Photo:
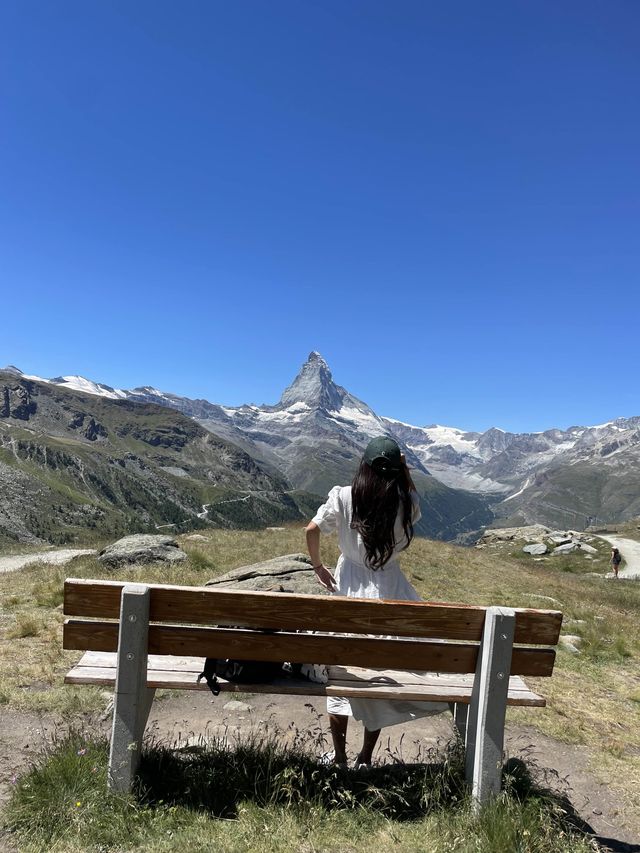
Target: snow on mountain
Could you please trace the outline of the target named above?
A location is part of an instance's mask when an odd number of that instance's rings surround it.
[[[437,425],[424,428],[424,433],[431,441],[433,446],[448,446],[454,449],[456,452],[481,458],[481,454],[474,433],[466,433],[460,429]]]
[[[61,386],[93,395],[100,396],[112,399],[125,399],[129,396],[127,392],[119,389],[115,389],[109,386],[94,382],[81,376],[75,376],[63,376],[44,381]]]
[[[29,375],[12,365],[8,365],[4,370],[26,379],[52,384],[89,394],[105,397],[112,399],[125,399],[129,397],[131,393],[119,389],[115,389],[110,386],[95,382],[78,375],[61,376],[49,379],[33,375]]]

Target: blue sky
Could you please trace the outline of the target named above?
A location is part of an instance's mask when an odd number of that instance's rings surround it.
[[[640,302],[640,114],[640,4],[632,0],[503,0],[435,2],[281,0],[110,2],[25,0],[0,5],[0,361],[43,376],[76,373],[123,388],[143,384],[228,404],[275,401],[312,348],[322,352],[338,381],[381,413],[417,424],[441,423],[472,429],[540,430],[639,414],[637,331]]]

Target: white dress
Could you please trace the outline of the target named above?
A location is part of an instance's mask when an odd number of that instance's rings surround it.
[[[337,531],[341,554],[338,560],[335,572],[337,587],[335,594],[349,597],[394,600],[422,600],[401,570],[396,556],[406,543],[400,508],[394,530],[396,544],[392,556],[382,568],[374,571],[366,566],[366,552],[361,535],[350,526],[353,512],[351,487],[336,486],[329,493],[326,503],[321,506],[312,520],[324,534]],[[439,713],[448,709],[447,704],[396,700],[350,699],[329,696],[327,700],[327,711],[332,714],[348,714],[363,722],[367,729],[373,731],[380,728]],[[412,492],[412,523],[417,522],[421,516],[417,493]]]

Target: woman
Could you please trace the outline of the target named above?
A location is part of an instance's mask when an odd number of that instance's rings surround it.
[[[617,578],[619,577],[619,568],[622,558],[619,549],[616,547],[612,547],[610,562],[614,577]]]
[[[336,486],[329,492],[328,499],[306,528],[307,547],[319,582],[333,593],[350,597],[398,600],[420,600],[420,596],[402,573],[396,555],[409,546],[414,534],[414,525],[421,517],[417,493],[404,457],[397,443],[391,437],[381,436],[369,442],[351,487]],[[346,738],[349,716],[353,715],[364,723],[363,744],[355,765],[369,764],[382,727],[441,712],[447,708],[445,704],[398,701],[351,699],[328,697],[327,705],[334,748],[333,760],[340,765],[346,763]],[[320,534],[337,531],[341,553],[334,576],[321,560]]]

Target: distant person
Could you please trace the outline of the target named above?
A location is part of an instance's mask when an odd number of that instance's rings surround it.
[[[622,558],[619,550],[617,547],[613,547],[611,553],[610,563],[615,578],[618,578],[619,574],[619,568]]]
[[[395,441],[386,435],[370,440],[351,486],[331,488],[327,501],[318,511],[306,528],[307,547],[319,582],[334,594],[360,598],[419,601],[420,597],[400,569],[396,554],[408,547],[414,535],[414,525],[421,517],[418,496],[403,454]],[[353,716],[364,723],[363,743],[355,766],[369,765],[381,728],[431,714],[435,714],[447,709],[445,704],[328,697],[327,705],[334,750],[327,758],[343,766],[346,762],[346,739],[349,716]],[[320,534],[337,531],[341,553],[334,574],[322,563],[320,551]]]

